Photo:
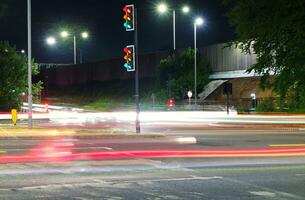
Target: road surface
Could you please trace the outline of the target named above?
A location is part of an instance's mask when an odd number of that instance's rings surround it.
[[[0,193],[1,199],[218,199],[305,199],[305,131],[301,128],[241,128],[219,128],[183,127],[161,129],[157,127],[147,127],[147,132],[140,135],[128,134],[103,134],[104,129],[84,129],[73,134],[59,134],[42,137],[38,137],[13,133],[2,134],[0,138]],[[67,129],[62,129],[57,133],[64,133]]]

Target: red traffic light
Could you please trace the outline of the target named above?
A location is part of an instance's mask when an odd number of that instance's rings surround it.
[[[175,103],[174,99],[172,98],[168,100],[168,107],[171,109],[174,107]]]
[[[127,7],[124,7],[123,11],[126,13],[131,13],[131,10],[129,6],[125,6]]]
[[[127,54],[131,54],[132,53],[132,49],[126,47],[125,49],[124,47],[124,52]]]
[[[134,47],[135,49],[134,45],[130,45],[126,47],[125,46],[124,51],[125,55],[124,56],[125,63],[124,66],[127,70],[128,72],[135,71],[135,56]]]

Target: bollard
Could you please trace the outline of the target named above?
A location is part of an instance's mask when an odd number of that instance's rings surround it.
[[[18,114],[16,109],[12,109],[11,111],[12,119],[13,124],[16,126],[18,118]]]

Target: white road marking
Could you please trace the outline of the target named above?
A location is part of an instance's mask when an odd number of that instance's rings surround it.
[[[180,144],[195,144],[197,143],[197,139],[194,137],[179,137],[175,139],[176,142]]]
[[[89,186],[94,187],[98,187],[102,184],[111,184],[122,183],[126,184],[135,183],[142,182],[140,183],[147,182],[160,182],[177,181],[196,180],[207,180],[220,179],[224,178],[219,176],[207,177],[198,177],[194,176],[196,177],[180,178],[171,178],[165,179],[167,178],[161,179],[150,179],[140,180],[122,181],[119,182],[115,181],[110,181],[94,180],[94,182],[81,183],[77,183],[69,184],[71,183],[61,184],[53,184],[45,185],[29,186],[18,188],[0,188],[0,191],[11,191],[12,189],[21,190],[31,190],[57,188],[68,187],[66,188],[79,187]]]
[[[296,174],[296,176],[305,176],[305,174]]]
[[[139,180],[125,181],[123,182],[128,183],[145,182],[161,182],[178,181],[195,180],[208,180],[219,179],[223,179],[223,177],[219,176],[207,177],[203,177],[191,176],[193,177],[181,178],[171,178],[157,179],[153,179]]]
[[[276,194],[271,192],[265,191],[249,191],[249,193],[257,196],[270,197],[275,197],[276,195]]]
[[[108,147],[85,147],[81,148],[76,148],[79,149],[96,149],[96,150],[100,149],[109,150],[114,150],[112,148]]]

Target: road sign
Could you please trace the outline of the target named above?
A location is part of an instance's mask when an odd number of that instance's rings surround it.
[[[193,94],[192,91],[188,91],[187,95],[189,100],[189,105],[191,105],[191,98]]]
[[[187,95],[188,95],[189,98],[191,98],[193,94],[192,91],[188,91]]]

